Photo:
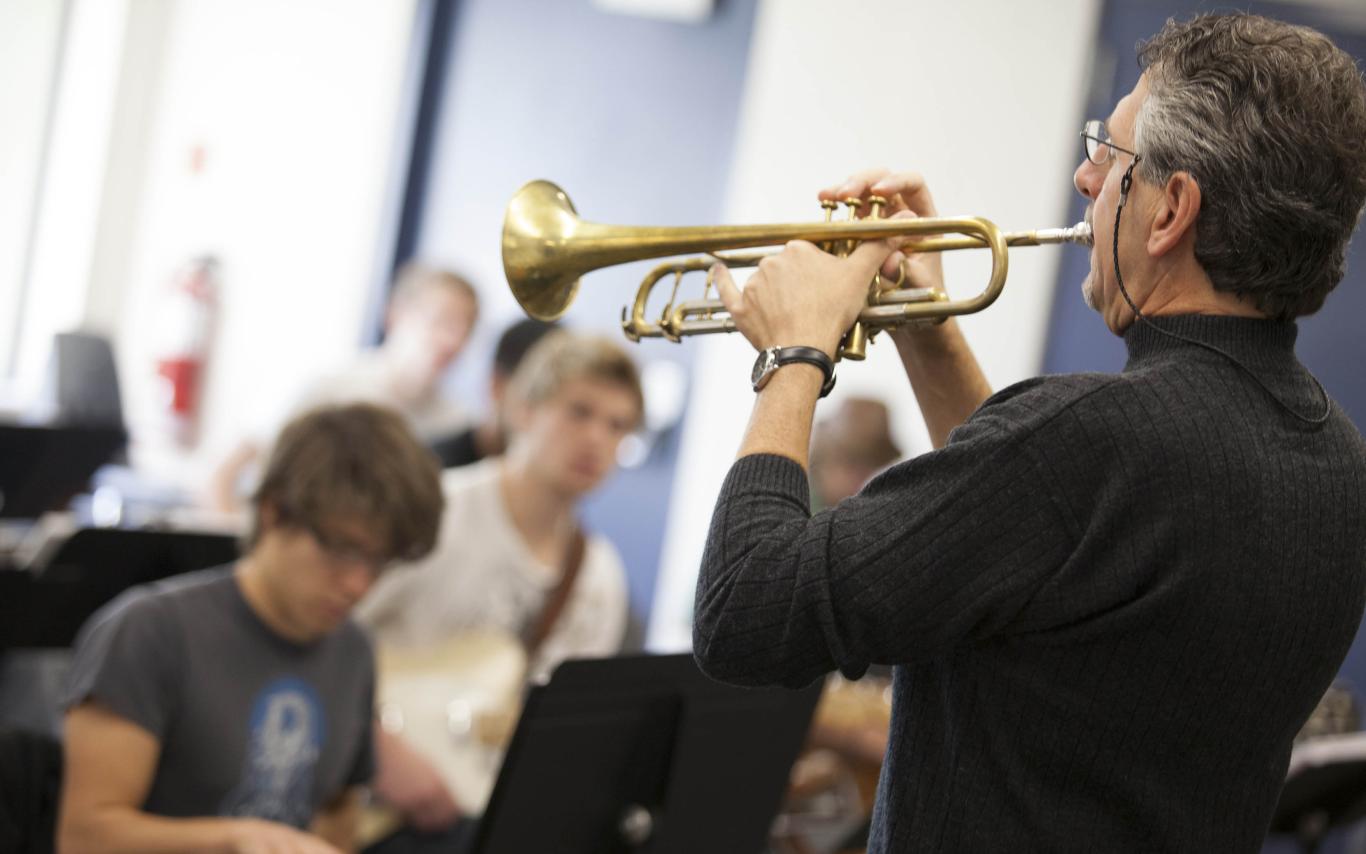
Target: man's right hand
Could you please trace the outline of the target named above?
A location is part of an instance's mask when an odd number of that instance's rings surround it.
[[[943,447],[951,431],[960,424],[989,396],[992,390],[954,318],[949,318],[946,322],[924,326],[909,324],[890,331],[889,336],[896,344],[904,367],[913,387],[935,448]],[[819,199],[841,202],[848,198],[859,198],[864,204],[859,212],[866,215],[870,210],[866,203],[870,196],[880,196],[888,201],[882,212],[885,217],[938,217],[936,206],[923,176],[912,172],[894,173],[882,168],[860,172],[819,192]],[[886,257],[881,269],[884,283],[896,282],[904,260],[906,280],[900,287],[944,290],[942,254],[897,251]],[[916,238],[887,241],[904,246]]]
[[[919,173],[907,172],[894,173],[884,169],[872,169],[856,173],[840,183],[828,186],[818,193],[819,200],[843,202],[848,198],[859,198],[864,204],[858,213],[865,216],[871,211],[866,202],[872,196],[880,196],[888,201],[882,212],[883,218],[900,217],[936,217],[938,213],[930,191],[923,177]],[[881,272],[885,283],[896,282],[900,274],[900,268],[904,258],[907,280],[901,287],[943,289],[942,253],[904,253],[896,250],[884,261]]]
[[[435,767],[401,738],[376,724],[377,771],[371,790],[381,800],[398,810],[415,829],[425,832],[437,832],[449,828],[460,818],[461,810]]]
[[[229,832],[229,850],[234,854],[343,854],[340,850],[319,837],[280,823],[256,819],[233,819]]]

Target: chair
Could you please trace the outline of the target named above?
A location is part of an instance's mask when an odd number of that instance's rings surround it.
[[[52,423],[65,426],[123,427],[124,423],[118,377],[112,347],[105,336],[86,332],[57,333],[54,340],[47,393]]]

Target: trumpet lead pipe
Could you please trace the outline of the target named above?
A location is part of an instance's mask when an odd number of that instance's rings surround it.
[[[1007,232],[1002,235],[1008,247],[1017,246],[1035,246],[1066,243],[1072,243],[1088,247],[1093,245],[1092,230],[1088,223],[1082,222],[1070,227],[1049,228],[1027,231]],[[951,235],[940,235],[923,238],[911,238],[903,244],[902,251],[909,253],[927,253],[986,248],[986,244],[979,236],[955,234]]]

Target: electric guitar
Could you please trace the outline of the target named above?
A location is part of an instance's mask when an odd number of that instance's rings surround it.
[[[379,646],[377,650],[378,677],[377,701],[380,724],[386,731],[399,736],[433,764],[464,813],[479,815],[485,808],[498,772],[504,750],[518,719],[528,660],[522,644],[512,635],[494,631],[461,634],[440,645],[419,647]],[[403,817],[393,808],[376,801],[363,812],[359,836],[363,848],[401,827]]]

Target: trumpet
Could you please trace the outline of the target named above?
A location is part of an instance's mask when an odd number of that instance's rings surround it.
[[[867,342],[880,331],[910,324],[936,323],[951,316],[980,312],[994,302],[1003,289],[1007,273],[1009,247],[1070,243],[1091,246],[1091,227],[1085,222],[1069,227],[1005,233],[986,218],[970,216],[898,219],[881,218],[887,200],[875,197],[823,202],[825,221],[787,224],[674,227],[608,225],[581,220],[567,194],[550,181],[538,180],[524,185],[508,204],[502,236],[503,267],[513,295],[529,316],[551,322],[562,315],[576,296],[582,275],[601,268],[646,259],[701,252],[702,257],[663,263],[645,276],[632,305],[622,310],[622,328],[629,340],[660,337],[677,342],[685,336],[735,331],[735,325],[719,299],[709,298],[710,276],[702,299],[677,300],[680,283],[687,273],[707,270],[718,260],[734,267],[757,265],[767,253],[720,254],[728,250],[780,245],[792,240],[807,240],[836,255],[848,255],[860,241],[897,237],[912,238],[900,247],[903,254],[971,249],[989,249],[992,263],[987,285],[972,299],[951,300],[940,289],[905,287],[905,264],[896,282],[884,283],[879,274],[870,284],[868,302],[845,337],[838,356],[856,361],[865,357]],[[673,291],[657,320],[647,320],[647,305],[657,284],[673,276]],[[848,209],[848,220],[832,219],[840,203]],[[855,218],[866,205],[868,216]]]

